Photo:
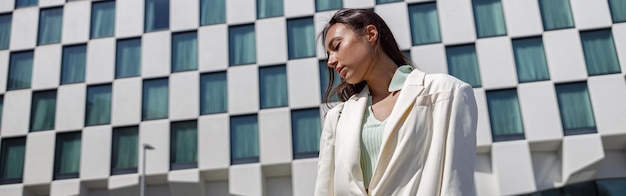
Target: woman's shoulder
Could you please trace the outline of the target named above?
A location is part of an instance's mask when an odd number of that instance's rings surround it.
[[[426,87],[430,87],[431,89],[452,90],[460,88],[464,86],[471,86],[463,81],[453,76],[447,74],[439,73],[434,73],[432,74],[426,74],[424,80],[424,86]]]

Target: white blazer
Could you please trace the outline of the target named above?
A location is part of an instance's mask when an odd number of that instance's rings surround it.
[[[427,74],[415,69],[407,78],[385,127],[379,156],[367,193],[363,184],[363,176],[360,164],[360,136],[364,111],[367,106],[367,98],[369,91],[367,86],[362,92],[330,110],[326,115],[324,126],[321,137],[317,179],[315,187],[315,195],[419,195],[427,196],[442,195],[475,195],[474,180],[474,161],[475,157],[477,110],[472,87],[456,78],[443,74]]]

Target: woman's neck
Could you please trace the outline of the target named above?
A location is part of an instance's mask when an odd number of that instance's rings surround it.
[[[398,66],[386,55],[382,54],[377,57],[378,61],[373,61],[370,72],[365,79],[368,85],[369,89],[371,95],[373,100],[379,100],[389,95],[390,92],[388,90],[389,86]]]

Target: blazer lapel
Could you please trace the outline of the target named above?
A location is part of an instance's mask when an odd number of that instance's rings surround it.
[[[388,118],[385,126],[377,164],[370,183],[370,189],[375,188],[387,167],[391,158],[394,153],[384,153],[387,152],[394,152],[396,146],[395,139],[397,132],[402,125],[406,117],[409,113],[414,104],[417,97],[422,93],[424,88],[423,84],[425,73],[415,69],[407,78],[403,86],[392,112]]]

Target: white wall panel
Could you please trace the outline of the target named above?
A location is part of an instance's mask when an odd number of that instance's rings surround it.
[[[104,126],[97,126],[87,127],[83,129],[82,134],[81,148],[80,179],[82,180],[105,179],[109,178],[110,172],[112,141],[112,130],[111,126],[106,125]]]
[[[291,117],[289,108],[278,108],[272,109],[261,110],[258,115],[259,137],[259,157],[261,164],[265,165],[269,164],[288,163],[292,160],[292,143],[291,124],[290,117]]]
[[[496,195],[500,192],[499,189],[499,183],[495,177],[493,170],[491,155],[490,153],[477,153],[475,160],[475,169],[474,176],[476,195]]]
[[[314,14],[314,20],[315,34],[316,36],[320,34],[323,30],[325,26],[332,17],[333,15],[336,11],[328,11],[324,12],[318,12]],[[320,35],[319,40],[317,36],[316,39],[316,49],[317,57],[321,59],[323,59],[327,58],[326,50],[324,45],[324,41]]]
[[[257,196],[263,195],[263,178],[261,169],[260,164],[242,164],[240,165],[235,165],[230,167],[229,174],[229,190],[230,194],[234,195],[238,195]]]
[[[141,63],[142,61],[141,69],[142,71],[141,76],[145,78],[150,77],[166,76],[170,74],[171,66],[171,35],[169,31],[160,31],[142,35],[142,55]]]
[[[228,66],[228,59],[229,61],[228,52],[228,26],[225,24],[221,24],[217,25],[213,25],[200,27],[198,31],[198,45],[199,71],[211,71],[226,70]]]
[[[309,16],[314,14],[315,12],[315,1],[290,0],[284,0],[284,13],[285,17],[290,18],[304,16]]]
[[[81,195],[81,184],[80,180],[76,179],[65,179],[63,180],[58,180],[52,181],[50,191],[50,196],[58,196],[77,195]]]
[[[289,103],[290,108],[304,108],[317,107],[321,102],[320,88],[319,63],[316,58],[308,58],[306,59],[301,59],[289,61],[286,68],[287,72]]]
[[[38,29],[38,25],[39,9],[36,7],[29,7],[27,8],[21,8],[13,11],[12,16],[10,48],[12,50],[20,50],[35,47],[37,39]]]
[[[27,138],[25,156],[24,164],[23,183],[24,185],[35,184],[50,183],[52,179],[54,160],[54,152],[56,132],[52,131],[42,131],[40,132],[35,132],[28,134]]]
[[[292,165],[292,174],[293,196],[301,196],[310,195],[310,193],[314,192],[315,186],[315,182],[317,178],[317,166],[318,158],[313,158],[309,159],[298,159],[293,161],[291,165]]]
[[[84,118],[86,99],[86,87],[84,83],[77,84],[65,85],[59,87],[57,91],[56,124],[55,122],[56,130],[72,130],[81,129],[84,125]]]
[[[426,73],[443,73],[447,74],[448,70],[446,61],[446,57],[445,48],[443,44],[431,44],[425,45],[415,46],[411,48],[411,58],[418,68],[419,69]]]
[[[244,66],[238,66],[230,67],[227,73],[228,97],[228,110],[231,115],[252,113],[259,110],[259,94],[258,73],[258,69],[256,65],[246,65]]]
[[[128,37],[139,36],[143,33],[144,27],[144,0],[124,0],[122,1],[116,1],[115,33],[115,37]]]
[[[269,177],[265,178],[265,185],[266,195],[279,196],[291,196],[293,195],[292,184],[292,180],[291,176],[280,176],[278,177]]]
[[[31,106],[31,97],[32,95],[30,90],[13,90],[5,93],[3,99],[2,131],[0,131],[1,137],[11,136],[26,135],[29,131],[30,114]]]
[[[567,29],[565,30],[560,30],[544,32],[543,37],[544,47],[547,61],[550,72],[551,80],[557,82],[564,82],[582,80],[587,78],[587,71],[586,67],[579,35],[578,31],[574,29]]]
[[[54,44],[50,45],[39,46],[35,49],[33,57],[32,78],[32,89],[36,90],[39,89],[46,89],[53,88],[59,85],[60,80],[61,70],[62,48],[60,44]]]
[[[440,25],[442,36],[442,41],[447,45],[465,43],[473,42],[476,38],[476,33],[474,25],[472,6],[470,0],[459,0],[457,1],[437,1],[438,12],[440,21]]]
[[[257,16],[256,11],[256,0],[230,0],[226,2],[226,15],[228,24],[240,24],[254,22]]]
[[[167,179],[169,183],[166,187],[170,188],[168,192],[172,195],[205,195],[204,186],[204,181],[201,177],[197,169],[186,169],[182,170],[173,170],[168,173]]]
[[[175,120],[197,118],[199,114],[199,89],[200,91],[199,82],[199,77],[198,72],[194,71],[186,71],[188,72],[173,73],[169,78],[169,95],[170,99],[169,110],[169,115],[170,119]]]
[[[7,196],[30,196],[32,195],[28,193],[28,191],[23,189],[23,185],[21,184],[8,184],[0,187],[0,192]]]
[[[389,27],[390,28],[399,47],[402,50],[410,49],[412,43],[409,24],[408,11],[406,3],[401,2],[399,3],[390,3],[377,6],[375,8],[376,13],[380,15]]]
[[[39,6],[42,7],[48,7],[53,6],[64,5],[62,4],[66,1],[62,0],[39,0]]]
[[[6,90],[8,74],[9,72],[10,54],[8,50],[2,50],[4,51],[0,51],[0,93],[4,93]]]
[[[206,189],[205,187],[206,194],[207,196],[216,195],[229,195],[229,188],[228,181],[224,180],[225,181],[210,181],[206,183]]]
[[[626,80],[622,75],[616,74],[611,75],[599,76],[590,77],[588,80],[589,94],[593,108],[593,111],[596,123],[597,130],[600,135],[626,134],[626,121],[624,116],[626,109],[626,103],[623,102],[626,100]]]
[[[9,12],[13,10],[15,6],[14,5],[15,1],[0,1],[0,13],[4,13]]]
[[[474,88],[474,94],[477,106],[478,117],[477,122],[477,131],[476,136],[477,152],[484,152],[488,151],[492,142],[492,137],[490,125],[489,116],[486,99],[486,95],[484,89],[480,88]]]
[[[602,140],[598,134],[583,134],[581,135],[577,135],[567,136],[563,138],[563,145],[561,151],[562,168],[560,184],[561,185],[565,183],[570,184],[590,180],[594,177],[601,162],[604,158],[604,151],[602,145]]]
[[[198,147],[198,168],[203,169],[220,169],[227,168],[230,164],[230,140],[229,117],[227,114],[217,114],[215,115],[201,116],[198,121],[198,136],[199,140]]]
[[[62,43],[67,44],[85,42],[89,40],[91,11],[91,5],[90,1],[77,1],[70,3],[66,4],[63,9],[62,36]]]
[[[285,18],[281,17],[275,17],[266,19],[258,20],[255,25],[257,54],[257,64],[262,65],[267,65],[272,64],[283,63],[287,61],[287,44],[286,23]]]
[[[536,182],[537,190],[544,190],[554,188],[556,183],[560,182],[560,175],[562,167],[561,159],[560,154],[556,152],[532,152],[531,157],[532,155],[533,171],[535,176]]]
[[[170,20],[171,22],[170,27],[171,31],[177,31],[193,29],[197,28],[199,24],[199,2],[201,1],[195,0],[176,0],[174,1],[170,1]]]
[[[139,140],[140,144],[149,144],[155,148],[151,150],[146,150],[146,174],[164,174],[169,171],[170,161],[169,157],[170,153],[170,124],[168,120],[154,120],[152,121],[146,121],[141,123],[139,127]],[[143,156],[143,151],[140,146],[140,150],[139,157]],[[142,171],[142,165],[138,165],[138,171]]]
[[[116,44],[116,40],[113,38],[104,38],[100,39],[90,40],[87,46],[87,59],[85,81],[90,84],[97,83],[109,82],[113,80],[114,76],[115,66]]]
[[[507,28],[507,32],[510,37],[519,37],[535,35],[540,35],[543,30],[542,21],[539,6],[537,1],[530,1],[508,0],[502,0],[502,6]]]
[[[371,8],[375,6],[375,0],[343,0],[343,7],[348,8]]]
[[[141,78],[136,77],[134,78],[130,78],[118,79],[113,82],[112,89],[112,104],[111,115],[112,113],[111,122],[112,125],[126,125],[137,124],[140,122],[141,116],[142,86],[142,82]]]
[[[482,81],[482,85],[486,90],[490,89],[509,88],[517,86],[517,77],[512,48],[510,39],[507,37],[493,37],[495,38],[480,39],[476,41],[476,52],[480,68],[479,70]]]
[[[499,195],[509,195],[527,192],[532,192],[536,190],[535,179],[533,173],[532,163],[528,143],[525,141],[508,141],[506,142],[497,142],[492,145],[492,161],[494,173],[499,183],[500,192]]]
[[[550,140],[560,140],[563,136],[563,131],[560,119],[558,104],[553,83],[548,81],[543,82],[539,82],[523,83],[518,86],[518,96],[526,139],[531,142]]]
[[[579,0],[570,0],[573,18],[577,29],[590,29],[604,27],[610,27],[612,23],[611,15],[609,8],[608,1]]]

